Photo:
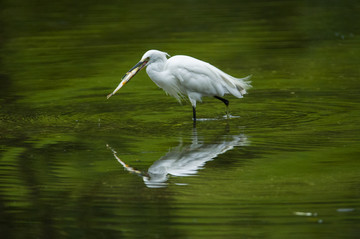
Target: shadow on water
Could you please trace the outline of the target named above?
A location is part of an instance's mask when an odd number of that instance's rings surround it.
[[[143,180],[146,186],[150,188],[160,188],[165,187],[169,184],[167,182],[170,176],[175,176],[182,177],[196,175],[198,171],[204,168],[205,164],[209,161],[216,159],[218,155],[223,154],[235,147],[241,146],[241,147],[249,145],[250,143],[245,134],[233,135],[219,135],[218,140],[212,143],[206,143],[199,138],[196,128],[194,128],[191,136],[192,142],[187,144],[182,142],[182,139],[180,139],[179,145],[170,149],[168,153],[152,164],[147,171],[141,171],[132,167],[122,160],[114,149],[108,145],[107,146],[113,153],[116,160],[128,171],[142,177]]]

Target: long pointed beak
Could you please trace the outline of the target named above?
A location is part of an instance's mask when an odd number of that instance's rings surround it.
[[[145,67],[148,61],[149,60],[144,60],[139,62],[125,74],[122,78],[122,80],[114,91],[108,95],[107,94],[107,99],[108,99],[112,96],[126,84],[132,78],[144,67]]]

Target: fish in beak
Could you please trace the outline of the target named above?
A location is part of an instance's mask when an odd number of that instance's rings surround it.
[[[107,94],[107,99],[108,99],[112,96],[119,90],[133,77],[143,68],[146,66],[149,60],[147,59],[143,60],[145,61],[141,61],[139,62],[132,68],[122,77],[122,81],[120,83],[114,91],[108,95]]]

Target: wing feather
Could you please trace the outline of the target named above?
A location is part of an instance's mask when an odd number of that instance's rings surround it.
[[[201,93],[204,96],[222,96],[225,94],[231,94],[239,98],[241,98],[243,94],[246,94],[246,89],[251,87],[249,80],[248,82],[249,77],[243,78],[236,78],[229,75],[208,63],[188,56],[173,56],[167,62],[165,68],[171,72],[175,78],[177,78],[181,86],[182,94],[187,94],[193,92]]]

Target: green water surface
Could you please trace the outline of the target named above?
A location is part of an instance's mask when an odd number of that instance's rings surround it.
[[[355,238],[360,236],[360,82],[360,5],[358,1],[285,1],[281,0],[259,1],[205,1],[201,0],[169,1],[45,1],[3,0],[0,5],[0,238]],[[193,127],[191,105],[186,101],[180,104],[161,90],[149,79],[144,70],[108,101],[105,97],[117,86],[125,72],[138,62],[148,49],[166,50],[170,55],[185,54],[204,60],[237,77],[252,75],[252,88],[242,100],[229,95],[231,119],[225,119],[225,105],[213,98],[204,98],[196,109],[200,121]]]

